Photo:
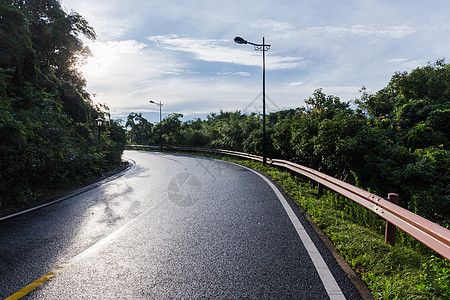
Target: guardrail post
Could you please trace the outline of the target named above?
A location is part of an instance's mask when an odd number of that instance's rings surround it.
[[[385,243],[389,243],[392,246],[396,245],[395,244],[396,237],[397,227],[391,223],[387,221],[386,220],[385,237]],[[399,199],[399,195],[394,193],[389,193],[388,195],[388,199],[394,204],[398,205]]]
[[[318,182],[317,185],[317,194],[319,195],[323,195],[323,185]],[[323,172],[323,168],[321,166],[318,171],[321,172]]]

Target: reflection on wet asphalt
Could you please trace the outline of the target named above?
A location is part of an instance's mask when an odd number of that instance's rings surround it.
[[[27,299],[211,299],[328,299],[327,295],[318,275],[303,245],[271,188],[252,172],[236,165],[212,159],[185,155],[131,151],[126,151],[124,156],[136,163],[125,175],[100,187],[54,205],[20,216],[0,222],[0,299],[9,296],[64,263],[70,262],[57,276],[27,295]],[[359,299],[358,294],[319,239],[311,233],[312,238],[348,299]],[[299,216],[301,222],[310,230],[305,221]]]

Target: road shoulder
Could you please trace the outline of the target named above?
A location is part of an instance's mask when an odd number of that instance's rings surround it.
[[[110,181],[120,177],[133,166],[133,162],[129,161],[123,161],[121,165],[115,169],[106,173],[99,177],[87,181],[81,184],[71,186],[47,192],[31,203],[5,207],[6,208],[0,208],[0,221],[38,209],[65,200],[99,186]]]

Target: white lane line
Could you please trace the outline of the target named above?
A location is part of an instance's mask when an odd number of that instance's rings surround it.
[[[346,299],[332,274],[320,253],[312,241],[310,237],[297,217],[291,207],[287,202],[285,198],[273,183],[268,179],[259,173],[251,169],[244,167],[249,170],[256,174],[266,181],[266,182],[272,189],[274,191],[290,219],[306,249],[316,269],[327,292],[330,299],[335,300]]]
[[[133,219],[129,221],[89,247],[69,260],[43,276],[20,290],[4,300],[17,300],[23,297],[47,282],[72,265],[79,262],[88,256],[97,251],[102,247],[108,243],[114,240],[121,234],[130,227],[140,220],[145,217],[150,210],[154,209],[163,203],[167,201],[167,196],[160,202],[158,202]]]

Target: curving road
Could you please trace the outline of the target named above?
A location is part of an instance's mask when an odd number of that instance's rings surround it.
[[[359,294],[303,217],[269,180],[249,169],[222,161],[185,155],[130,151],[125,151],[125,158],[134,162],[133,167],[120,178],[53,205],[18,216],[0,221],[0,300],[12,295],[11,300],[24,295],[24,299],[336,299],[360,299]]]

